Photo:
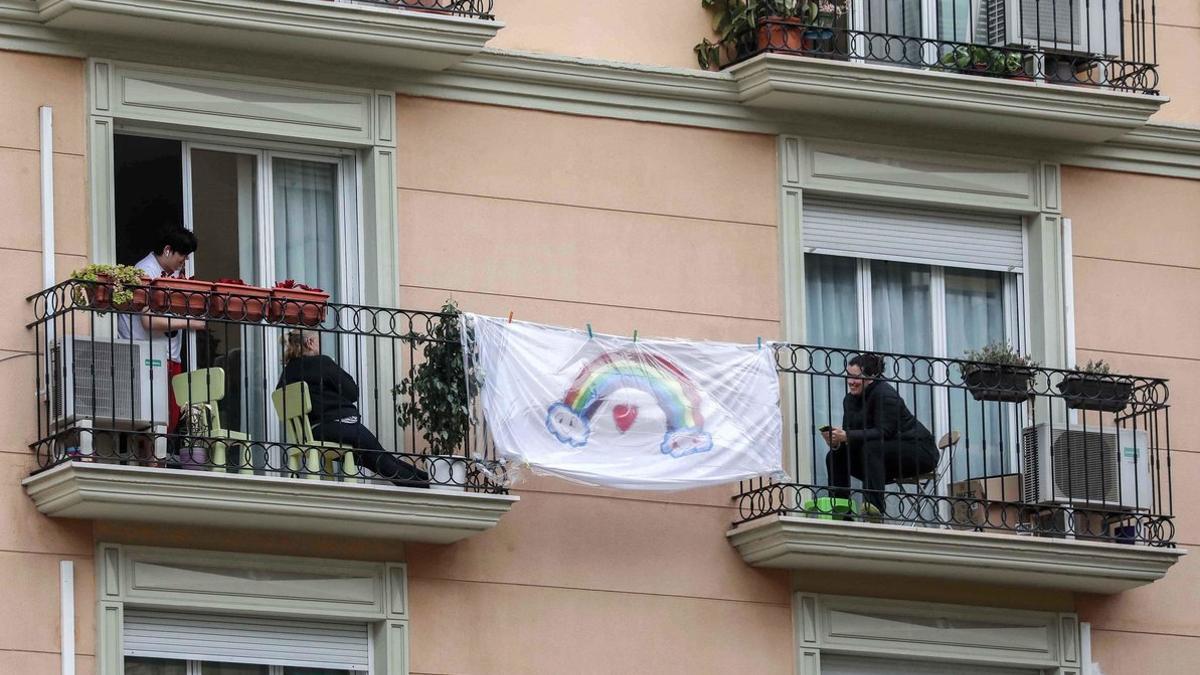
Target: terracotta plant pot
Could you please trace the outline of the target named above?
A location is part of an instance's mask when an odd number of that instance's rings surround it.
[[[306,326],[317,326],[323,323],[327,311],[328,293],[323,291],[317,291],[294,288],[276,288],[271,289],[271,297],[268,308],[268,320],[286,324],[298,324]]]
[[[976,401],[1012,402],[1022,402],[1031,398],[1030,384],[1035,371],[1027,368],[995,366],[997,367],[981,367],[971,370],[963,375],[963,382]]]
[[[802,52],[811,47],[810,41],[805,38],[805,28],[802,20],[798,18],[788,18],[773,16],[768,18],[757,28],[756,39],[756,46],[759,51],[768,50],[790,52]]]
[[[105,310],[112,309],[123,311],[139,312],[146,308],[149,302],[149,290],[144,286],[126,286],[133,291],[133,298],[128,302],[118,305],[113,305],[113,279],[107,275],[99,275],[95,284],[89,286],[87,293],[89,304],[92,308]]]
[[[150,306],[152,311],[161,312],[168,311],[181,316],[205,316],[208,312],[208,303],[213,284],[209,281],[168,277],[161,277],[151,280]]]
[[[1127,406],[1132,396],[1133,383],[1127,379],[1099,377],[1090,377],[1086,375],[1067,375],[1058,386],[1068,408],[1110,412],[1119,412]]]
[[[216,319],[225,319],[237,321],[256,322],[260,321],[266,316],[271,295],[271,289],[247,285],[216,282],[213,286],[213,293],[210,300],[208,317]]]

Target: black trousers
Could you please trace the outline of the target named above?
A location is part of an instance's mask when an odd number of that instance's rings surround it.
[[[895,439],[884,441],[871,441],[858,444],[843,444],[832,450],[826,456],[827,475],[832,495],[836,497],[849,497],[849,491],[835,488],[850,488],[852,476],[861,480],[864,493],[864,501],[875,506],[881,513],[885,511],[885,500],[882,492],[886,485],[898,479],[921,475],[935,470],[938,462],[938,453],[932,443],[915,440]]]
[[[317,440],[334,442],[352,446],[355,450],[355,456],[361,465],[371,470],[379,476],[401,486],[414,487],[428,487],[429,477],[427,473],[395,455],[386,451],[373,433],[362,424],[335,421],[321,423],[313,427],[313,434]]]

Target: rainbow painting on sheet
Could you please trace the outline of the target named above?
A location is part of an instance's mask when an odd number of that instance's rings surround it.
[[[668,359],[630,347],[603,353],[585,365],[577,375],[562,399],[548,407],[545,426],[557,440],[572,447],[583,447],[588,443],[594,416],[615,392],[631,389],[640,390],[653,398],[665,417],[667,428],[659,447],[662,454],[677,458],[711,450],[713,446],[710,434],[704,430],[704,420],[701,410],[701,396],[688,376]],[[621,434],[627,431],[639,414],[637,406],[618,402],[610,407],[616,427]]]

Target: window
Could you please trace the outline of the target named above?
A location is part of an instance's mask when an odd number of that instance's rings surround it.
[[[933,40],[970,43],[975,42],[980,26],[985,27],[986,16],[979,0],[857,0],[861,18],[855,22],[857,30],[879,35],[871,38],[862,53],[870,60],[918,65],[923,62],[927,65],[935,60],[937,55],[929,45],[923,45],[921,40]],[[916,38],[912,40],[886,39],[883,35]]]
[[[806,197],[804,212],[806,315],[806,343],[818,346],[959,359],[967,351],[997,340],[1023,345],[1023,236],[1020,218],[951,212],[869,202],[853,204],[819,197]],[[957,449],[951,474],[958,479],[1009,472],[1015,465],[1014,422],[1000,404],[968,403],[966,391],[910,383],[896,386],[912,411],[937,437],[953,428],[965,436]],[[812,377],[810,388],[812,465],[819,485],[826,481],[823,453],[825,446],[815,429],[825,424],[840,425],[844,380],[834,377]],[[914,362],[896,360],[899,376],[914,379]],[[829,364],[831,372],[842,372],[845,358]]]

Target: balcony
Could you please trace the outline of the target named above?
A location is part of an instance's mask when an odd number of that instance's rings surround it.
[[[740,85],[743,102],[752,106],[812,114],[814,127],[842,120],[885,120],[890,124],[972,136],[980,132],[1066,144],[1102,142],[1144,125],[1166,100],[1159,91],[1154,0],[829,0],[801,0],[789,16],[784,0],[774,0],[745,29],[738,31],[718,49],[709,48],[701,57],[728,71]]]
[[[744,482],[736,501],[738,516],[727,536],[748,563],[756,566],[965,580],[971,582],[1112,594],[1160,579],[1184,552],[1175,548],[1168,389],[1164,379],[1030,367],[999,367],[986,363],[911,355],[883,354],[880,375],[865,380],[865,387],[879,380],[894,388],[929,435],[906,431],[903,412],[879,413],[859,426],[892,430],[870,450],[888,459],[884,484],[867,489],[859,479],[864,473],[854,445],[842,457],[849,465],[828,458],[822,427],[842,427],[850,351],[790,344],[776,346],[777,369],[791,394],[788,408],[800,482],[783,483],[762,479]]]
[[[66,282],[31,297],[34,319],[29,325],[37,358],[36,441],[31,445],[39,467],[23,484],[40,512],[53,517],[131,521],[371,537],[446,544],[492,528],[518,499],[507,494],[504,468],[476,424],[475,400],[442,377],[458,352],[456,315],[331,303],[319,298],[268,296],[265,289],[206,285],[192,290],[124,287],[94,282]],[[367,441],[333,432],[309,411],[338,402],[346,415],[345,401],[356,399],[362,425],[374,434],[384,452],[372,452]],[[287,338],[305,355],[282,385],[281,342]],[[145,340],[133,339],[129,321],[160,320],[165,331],[180,329],[172,339],[151,330]],[[187,371],[170,378],[172,340]],[[183,409],[180,417],[169,410],[173,398]]]
[[[41,0],[37,3],[40,21],[47,27],[68,32],[86,45],[128,45],[129,38],[148,45],[166,45],[174,51],[189,46],[204,50],[237,51],[326,64],[379,65],[417,70],[443,70],[479,52],[503,25],[492,16],[492,0]]]

